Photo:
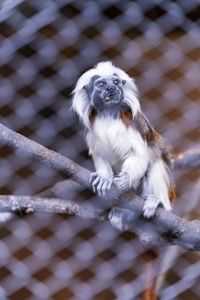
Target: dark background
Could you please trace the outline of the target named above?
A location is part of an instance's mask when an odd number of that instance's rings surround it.
[[[71,93],[79,76],[86,70],[101,60],[111,60],[135,79],[139,89],[141,105],[154,127],[170,141],[177,151],[181,151],[199,142],[200,84],[200,1],[144,1],[81,1],[53,0],[15,1],[5,0],[0,3],[0,114],[2,123],[12,129],[62,154],[92,170],[93,166],[84,141],[84,131],[71,109]],[[142,274],[138,255],[141,249],[129,233],[120,234],[108,224],[71,217],[32,215],[16,221],[0,229],[0,299],[122,299],[140,299],[142,288],[139,281]],[[0,194],[17,194],[28,195],[37,193],[67,177],[28,158],[18,156],[6,147],[0,147]],[[199,253],[188,253],[174,247],[170,251],[172,266],[165,280],[160,299],[200,299]],[[197,197],[199,171],[192,171],[186,173],[178,172],[174,174],[177,187],[178,201],[175,208],[178,214],[191,219],[199,218],[200,208],[194,201]]]

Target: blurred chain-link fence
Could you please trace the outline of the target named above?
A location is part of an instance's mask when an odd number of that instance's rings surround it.
[[[0,102],[1,122],[16,131],[62,154],[92,170],[93,166],[88,154],[84,138],[84,132],[70,108],[70,94],[80,74],[101,60],[111,60],[136,80],[140,93],[141,105],[154,127],[168,139],[178,152],[199,142],[200,87],[200,2],[196,0],[121,1],[109,0],[104,1],[36,0],[5,0],[0,2]],[[34,214],[23,219],[14,221],[0,230],[0,299],[59,299],[124,299],[141,299],[141,283],[142,271],[138,257],[140,250],[138,243],[129,233],[120,234],[108,224],[74,217],[63,217],[55,215]],[[7,147],[0,147],[0,193],[30,195],[40,192],[66,177],[52,169],[26,158],[18,156]],[[159,299],[200,299],[200,270],[198,253],[184,251],[173,247],[168,253],[170,269],[165,277]],[[197,181],[199,174],[196,170],[184,174],[179,172],[175,174],[178,198],[176,209],[178,213],[192,219],[200,217],[200,205],[193,202],[198,196],[199,187]]]

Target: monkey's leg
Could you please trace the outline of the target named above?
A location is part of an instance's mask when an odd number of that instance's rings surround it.
[[[142,197],[144,198],[145,202],[143,210],[144,212],[144,217],[149,218],[153,217],[158,206],[161,203],[163,207],[167,210],[171,210],[170,200],[169,197],[169,187],[168,187],[170,180],[168,173],[162,160],[158,160],[152,167],[149,171],[149,173],[143,183],[143,188]]]
[[[159,198],[153,194],[147,194],[143,195],[143,197],[145,201],[143,209],[143,213],[144,217],[148,219],[152,218],[155,214],[157,208],[160,202]]]
[[[141,140],[140,139],[136,142],[141,143],[142,143],[143,147],[138,147],[140,150],[137,149],[137,147],[133,150],[130,151],[127,156],[123,162],[120,172],[114,179],[114,181],[119,189],[123,191],[132,188],[136,189],[140,183],[141,177],[142,179],[144,175],[147,170],[148,164],[148,155],[147,150],[145,146]]]

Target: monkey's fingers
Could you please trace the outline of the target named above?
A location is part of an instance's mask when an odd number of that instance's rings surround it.
[[[99,181],[97,185],[97,192],[99,196],[104,196],[105,191],[106,179],[100,176],[99,179]]]
[[[126,172],[122,172],[124,173],[119,174],[119,176],[116,176],[114,179],[114,181],[117,187],[122,191],[130,189],[131,185],[130,177],[128,173]]]
[[[100,179],[99,178],[99,174],[96,172],[94,172],[90,174],[89,182],[92,186],[92,189],[95,194],[97,192],[96,187],[96,186],[98,183]]]
[[[94,173],[93,175],[92,173],[91,180],[93,192],[97,193],[95,192],[97,192],[99,196],[102,196],[102,187],[105,181],[105,178],[104,178],[100,175],[98,173]]]
[[[103,197],[104,197],[109,190],[110,190],[112,183],[112,179],[106,179],[105,177],[105,180],[101,188],[101,193]]]
[[[97,172],[92,172],[90,175],[89,182],[91,185],[94,180],[99,174]]]
[[[92,184],[93,192],[96,192],[94,193],[98,192],[98,186],[102,184],[101,181],[102,183],[103,178],[99,175],[98,174],[94,180],[93,180]]]
[[[91,173],[89,181],[92,186],[93,192],[97,192],[99,196],[103,196],[103,198],[110,189],[112,184],[112,179],[109,179],[102,176],[96,172],[92,173]]]

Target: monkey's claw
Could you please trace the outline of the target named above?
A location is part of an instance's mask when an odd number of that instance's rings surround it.
[[[142,197],[146,200],[145,201],[143,209],[143,213],[144,217],[148,219],[152,218],[155,214],[157,208],[160,202],[160,201],[156,196],[152,194],[147,194],[149,195],[145,195]]]
[[[114,179],[114,182],[119,190],[124,191],[130,189],[131,185],[131,182],[129,174],[126,172],[122,172],[124,173],[120,173],[118,177],[117,175]]]
[[[97,192],[99,196],[105,196],[108,191],[110,190],[112,183],[112,179],[109,179],[102,176],[96,172],[95,172],[91,174],[89,182],[93,185],[92,186],[93,192]]]

